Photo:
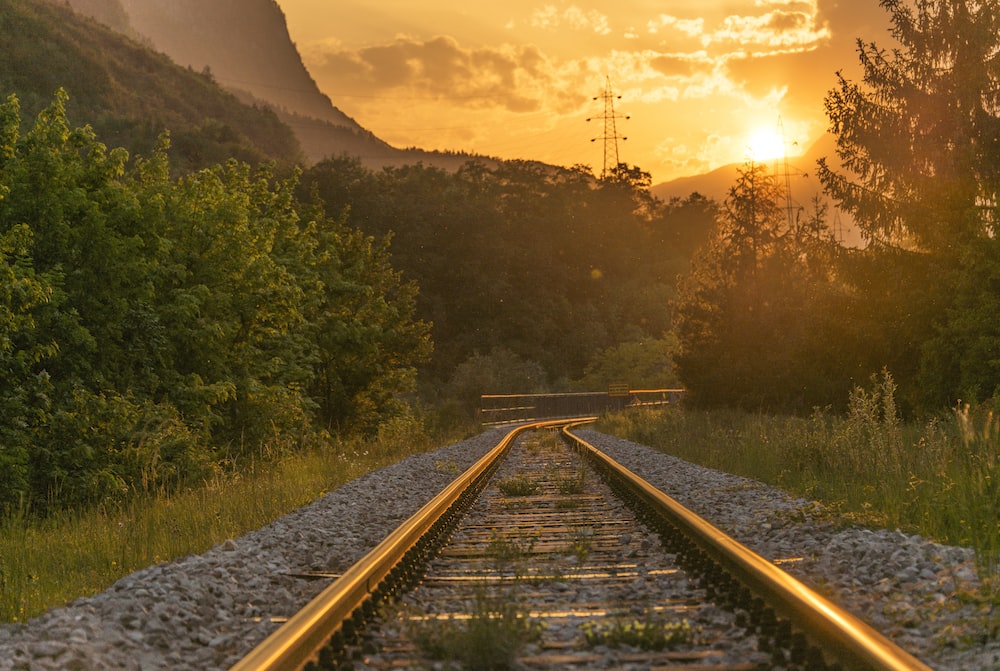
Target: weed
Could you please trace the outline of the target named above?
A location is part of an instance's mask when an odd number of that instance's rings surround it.
[[[555,508],[559,510],[574,510],[580,508],[584,503],[580,498],[564,498],[562,499],[558,499],[555,503]]]
[[[575,558],[578,564],[584,562],[590,553],[592,547],[593,537],[593,529],[589,528],[583,528],[578,530],[573,534],[566,553]]]
[[[429,659],[458,664],[460,668],[490,671],[504,671],[514,668],[516,656],[524,644],[539,639],[541,632],[541,625],[524,615],[519,604],[508,598],[491,598],[481,591],[476,594],[474,607],[468,619],[431,619],[411,621],[408,634],[414,643]]]
[[[980,577],[988,581],[1000,571],[1000,429],[1000,417],[987,407],[975,409],[966,405],[924,424],[904,424],[897,407],[896,384],[886,371],[871,378],[869,389],[855,388],[844,416],[818,409],[810,418],[764,415],[732,410],[697,412],[673,409],[624,413],[602,417],[600,430],[640,442],[689,461],[754,479],[822,503],[828,510],[839,512],[847,522],[906,530],[946,543],[975,548]]]
[[[669,621],[648,615],[643,620],[618,618],[598,623],[590,622],[584,624],[584,635],[588,644],[592,646],[622,647],[627,646],[647,651],[661,651],[674,648],[693,641],[696,632],[688,620]]]
[[[496,570],[502,570],[509,565],[523,561],[534,549],[534,539],[529,540],[526,546],[494,533],[487,545],[485,555],[491,560]]]
[[[529,479],[523,475],[519,475],[508,478],[497,480],[497,488],[506,496],[515,497],[536,495],[540,490],[539,484]]]
[[[101,591],[131,572],[176,557],[204,552],[214,545],[264,525],[360,475],[434,446],[428,437],[414,442],[413,433],[406,433],[395,442],[385,435],[373,440],[338,441],[322,449],[304,451],[275,462],[261,462],[238,473],[216,474],[200,487],[178,492],[150,491],[122,505],[70,512],[56,512],[43,519],[26,509],[6,510],[0,518],[0,551],[3,587],[0,591],[0,622],[24,621],[51,608]]]
[[[455,475],[460,474],[460,470],[454,459],[449,459],[447,460],[435,460],[434,464],[435,468],[438,472]]]
[[[560,493],[564,495],[571,495],[582,494],[585,490],[587,479],[587,471],[582,467],[572,476],[566,476],[562,477],[557,480],[557,488]]]

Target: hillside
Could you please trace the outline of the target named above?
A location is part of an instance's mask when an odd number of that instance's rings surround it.
[[[720,201],[725,198],[729,189],[735,182],[740,164],[729,164],[700,175],[684,177],[657,184],[651,188],[651,192],[661,199],[668,200],[673,197],[684,197],[695,191]],[[819,158],[825,156],[835,156],[833,136],[826,135],[810,146],[803,155],[787,157],[788,170],[792,183],[793,194],[796,200],[803,204],[809,201],[813,195],[822,190],[812,174]],[[780,160],[767,162],[769,170],[783,173],[783,167]]]
[[[121,2],[132,29],[150,41],[154,48],[167,54],[180,65],[200,71],[208,67],[220,85],[233,90],[244,91],[256,98],[271,103],[277,109],[362,131],[356,122],[334,106],[326,95],[322,94],[304,66],[288,32],[283,12],[273,0],[173,0],[166,2],[155,0],[103,0],[107,2]],[[72,0],[72,6],[83,0]]]
[[[293,131],[303,150],[303,157],[309,164],[327,157],[345,154],[358,157],[367,168],[409,165],[421,162],[450,170],[459,168],[470,157],[392,147],[337,108],[319,89],[304,65],[295,45],[290,38],[283,12],[274,0],[176,0],[166,3],[155,0],[68,0],[71,7],[126,35],[135,37],[182,65],[198,72],[210,72],[215,81],[248,104],[271,107],[276,115]]]
[[[802,155],[787,158],[789,182],[792,195],[793,207],[810,209],[813,198],[822,193],[822,187],[815,176],[816,162],[823,157],[836,161],[835,138],[826,133]],[[684,177],[654,185],[650,190],[652,194],[667,202],[672,198],[685,198],[695,192],[720,202],[724,200],[736,180],[740,164],[728,164],[704,174]],[[846,213],[834,210],[831,205],[830,224],[837,229],[837,233],[847,245],[860,246],[862,242],[851,217]],[[783,180],[785,171],[781,160],[768,162],[768,169]]]
[[[235,96],[220,89],[211,77],[179,66],[168,59],[90,19],[80,16],[63,4],[44,0],[16,0],[0,3],[0,40],[5,46],[0,62],[0,96],[18,95],[26,121],[48,106],[58,88],[64,88],[70,96],[67,111],[71,122],[77,125],[91,124],[103,143],[148,155],[163,130],[170,130],[175,164],[181,170],[211,165],[232,156],[253,163],[265,160],[296,161],[301,158],[301,149],[292,131],[270,110],[241,103]]]

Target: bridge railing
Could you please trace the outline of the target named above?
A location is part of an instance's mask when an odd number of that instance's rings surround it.
[[[479,419],[485,425],[496,425],[541,420],[591,416],[611,411],[619,411],[631,407],[654,407],[677,403],[685,391],[681,389],[665,389],[631,390],[612,384],[608,391],[598,392],[555,393],[541,394],[485,394],[481,396]]]

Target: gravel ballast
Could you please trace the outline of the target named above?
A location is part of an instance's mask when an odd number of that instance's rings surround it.
[[[367,474],[263,528],[221,544],[206,553],[153,566],[123,578],[106,591],[54,609],[26,623],[0,626],[0,669],[126,669],[226,669],[278,627],[271,619],[289,617],[329,583],[301,578],[309,572],[338,573],[352,564],[496,443],[506,431],[497,428],[470,439]],[[751,480],[690,464],[636,444],[591,431],[579,431],[582,437],[768,559],[802,558],[782,566],[875,627],[939,671],[981,671],[1000,668],[1000,615],[972,596],[979,588],[972,552],[895,531],[837,527],[812,504]]]

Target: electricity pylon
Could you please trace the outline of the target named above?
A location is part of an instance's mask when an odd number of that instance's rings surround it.
[[[603,121],[603,134],[590,140],[593,142],[603,140],[604,153],[601,179],[605,179],[618,168],[619,163],[618,148],[618,140],[626,141],[627,137],[617,135],[616,120],[621,119],[629,120],[630,116],[617,114],[614,109],[614,99],[621,99],[621,95],[615,96],[612,91],[609,77],[606,77],[606,84],[603,96],[594,96],[593,101],[603,97],[604,105],[604,114],[600,116],[587,118],[588,123],[595,118]]]
[[[783,167],[785,204],[787,219],[787,225],[789,230],[795,230],[796,224],[793,218],[793,204],[792,200],[790,175],[788,163],[788,152],[784,132],[784,128],[781,115],[779,113],[777,125],[777,131],[778,137],[781,143]]]
[[[779,207],[783,206],[786,213],[788,231],[792,232],[794,236],[798,236],[798,221],[797,214],[804,209],[800,206],[796,209],[796,205],[792,196],[791,181],[792,172],[796,172],[796,176],[807,177],[807,173],[789,166],[788,155],[789,143],[786,141],[782,116],[778,114],[776,133],[782,148],[782,155],[775,158],[775,165],[774,170],[776,183],[779,185],[778,198],[783,198],[784,202],[776,202]],[[799,143],[792,141],[791,147]],[[776,182],[780,176],[782,182]],[[779,157],[781,162],[779,171]]]

